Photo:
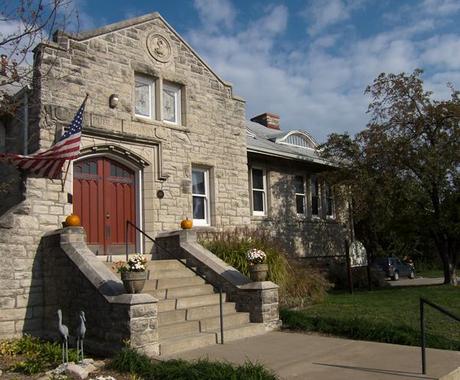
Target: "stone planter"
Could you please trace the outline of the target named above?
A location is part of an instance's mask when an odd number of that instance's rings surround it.
[[[256,282],[261,281],[266,281],[268,273],[268,264],[253,264],[249,266],[250,276],[251,280]]]
[[[126,271],[121,273],[121,279],[125,288],[126,292],[130,294],[139,293],[141,292],[144,286],[147,276],[147,271],[135,272]]]

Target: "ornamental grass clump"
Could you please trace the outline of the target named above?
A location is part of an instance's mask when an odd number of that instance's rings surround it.
[[[136,253],[135,255],[129,258],[127,262],[121,261],[116,262],[113,268],[118,272],[116,273],[133,272],[141,272],[146,271],[147,259],[145,256],[139,253]]]
[[[318,270],[302,262],[297,262],[289,256],[279,242],[268,230],[260,228],[258,229],[240,228],[232,231],[199,233],[198,237],[200,243],[218,257],[244,274],[249,277],[249,269],[251,262],[248,252],[253,252],[250,256],[260,260],[261,255],[254,252],[261,251],[266,255],[263,263],[268,264],[268,280],[276,283],[279,287],[279,295],[280,305],[284,307],[301,307],[313,303],[322,301],[331,285]]]

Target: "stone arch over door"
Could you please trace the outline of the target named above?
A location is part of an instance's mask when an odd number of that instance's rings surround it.
[[[74,213],[78,214],[86,231],[88,245],[93,252],[99,255],[108,255],[125,254],[125,243],[128,242],[129,251],[143,250],[141,246],[142,241],[137,235],[133,228],[126,233],[126,219],[139,226],[142,219],[142,194],[141,190],[142,176],[142,166],[137,164],[131,155],[129,160],[110,151],[101,151],[88,154],[75,161],[73,165],[73,207]]]

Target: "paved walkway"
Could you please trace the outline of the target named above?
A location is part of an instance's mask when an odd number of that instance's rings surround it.
[[[399,279],[401,280],[395,281],[389,280],[388,282],[391,286],[395,287],[408,286],[418,286],[435,285],[439,285],[443,284],[444,280],[444,278],[432,278],[416,277],[415,279],[401,278]]]
[[[242,363],[248,359],[254,362],[258,361],[275,371],[281,379],[323,380],[348,380],[379,379],[385,380],[418,379],[437,379],[460,366],[460,352],[431,349],[427,350],[427,361],[428,373],[426,377],[421,374],[421,360],[420,349],[415,347],[349,340],[298,333],[280,332],[271,332],[264,335],[240,340],[177,354],[168,358],[177,358],[190,359],[207,358],[221,360],[237,363]]]

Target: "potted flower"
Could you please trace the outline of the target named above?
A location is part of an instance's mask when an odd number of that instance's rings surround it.
[[[127,262],[121,261],[117,262],[114,267],[121,276],[121,279],[125,288],[126,292],[132,294],[141,292],[144,286],[147,276],[146,267],[147,259],[144,255],[140,254],[136,254],[129,258]]]
[[[246,252],[246,257],[249,263],[250,278],[254,281],[264,281],[267,279],[268,269],[268,264],[265,263],[266,259],[266,254],[261,250],[254,248]]]

